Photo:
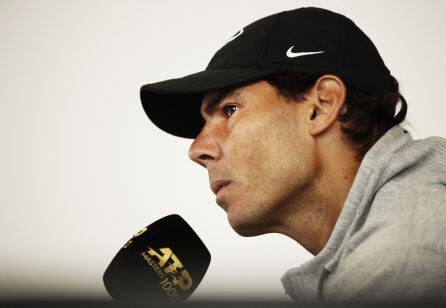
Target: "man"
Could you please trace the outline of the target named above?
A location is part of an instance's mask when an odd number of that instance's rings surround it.
[[[398,83],[390,73],[370,39],[350,20],[344,16],[318,8],[303,8],[272,15],[261,19],[238,31],[214,56],[205,71],[180,78],[142,86],[141,98],[145,112],[158,127],[176,136],[195,139],[190,148],[189,157],[208,170],[211,188],[216,194],[216,201],[227,213],[229,223],[236,232],[245,237],[275,232],[290,236],[315,256],[312,260],[285,273],[282,280],[286,292],[296,301],[320,299],[337,300],[402,300],[437,299],[446,296],[446,241],[443,236],[446,232],[446,141],[438,136],[416,141],[399,124],[405,119],[407,104],[398,89]]]

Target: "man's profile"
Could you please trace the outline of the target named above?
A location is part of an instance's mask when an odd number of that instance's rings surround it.
[[[320,299],[339,300],[437,299],[446,297],[446,241],[443,236],[446,231],[446,143],[443,138],[435,137],[414,141],[409,133],[400,126],[407,114],[407,103],[399,91],[398,81],[392,76],[371,40],[347,17],[327,10],[316,8],[301,8],[265,17],[241,29],[215,54],[205,71],[184,77],[146,85],[141,88],[141,98],[145,112],[155,125],[173,135],[194,139],[188,154],[191,159],[207,169],[211,188],[216,195],[216,201],[226,212],[231,227],[242,236],[252,236],[274,232],[289,236],[314,255],[313,259],[284,273],[282,282],[287,293],[296,301]]]

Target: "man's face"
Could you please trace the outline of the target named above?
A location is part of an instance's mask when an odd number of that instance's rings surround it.
[[[216,201],[227,213],[229,223],[239,235],[250,236],[279,231],[291,210],[297,206],[296,202],[297,198],[312,180],[316,171],[313,145],[312,140],[306,131],[304,118],[307,117],[308,102],[286,102],[283,97],[279,96],[273,87],[263,80],[243,87],[236,88],[220,101],[212,115],[205,114],[205,109],[222,91],[207,92],[202,102],[201,111],[206,120],[205,126],[190,147],[189,155],[192,160],[208,169],[210,183],[217,180],[226,180],[231,182],[218,193]]]

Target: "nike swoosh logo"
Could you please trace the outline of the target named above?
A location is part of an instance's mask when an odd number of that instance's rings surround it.
[[[244,29],[240,29],[235,35],[228,39],[226,43],[227,43],[233,40],[239,36],[244,32]]]
[[[292,52],[292,50],[294,46],[292,46],[287,50],[286,54],[289,58],[293,58],[307,55],[318,54],[323,53],[324,51],[306,52]]]

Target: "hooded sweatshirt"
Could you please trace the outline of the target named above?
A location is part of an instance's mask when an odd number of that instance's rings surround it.
[[[286,292],[295,302],[319,300],[374,300],[378,301],[399,300],[446,299],[446,138],[432,137],[414,141],[409,133],[397,125],[385,133],[364,156],[329,240],[321,251],[312,259],[298,267],[288,270],[281,279]]]

